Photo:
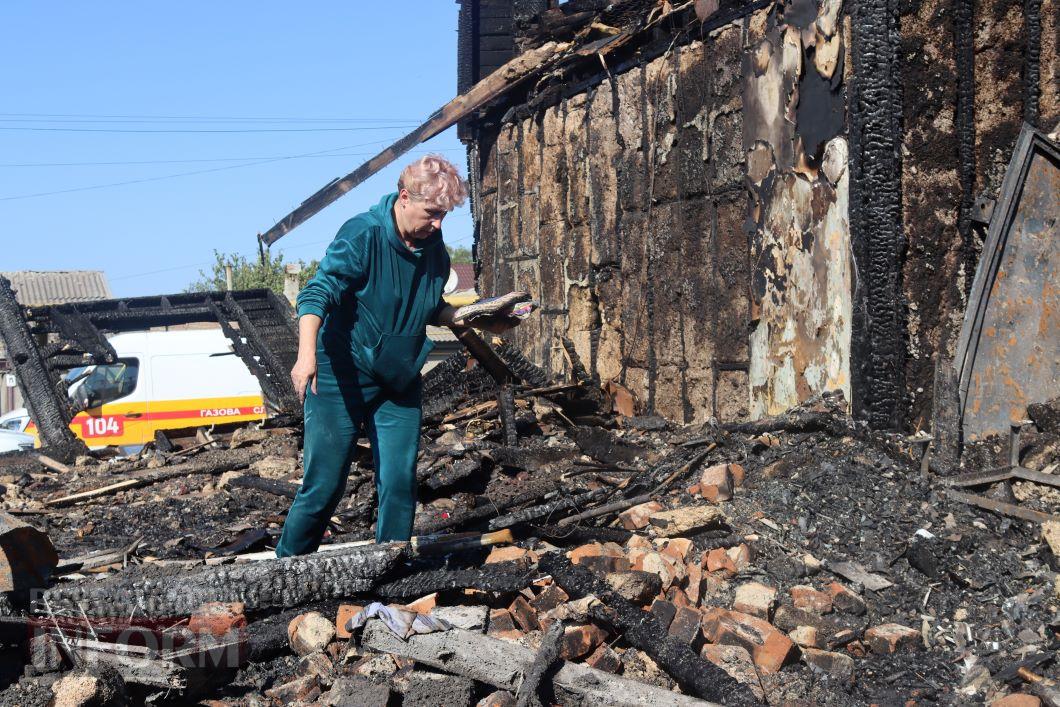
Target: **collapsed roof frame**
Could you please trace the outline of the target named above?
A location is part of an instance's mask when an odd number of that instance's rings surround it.
[[[118,356],[104,334],[194,323],[218,323],[237,355],[259,381],[268,405],[278,412],[298,415],[302,410],[288,373],[298,352],[293,310],[287,301],[266,289],[220,292],[185,293],[22,308],[16,300],[9,281],[0,276],[0,336],[6,344],[25,403],[49,455],[67,462],[88,450],[68,426],[76,413],[61,373],[77,366],[113,363]]]

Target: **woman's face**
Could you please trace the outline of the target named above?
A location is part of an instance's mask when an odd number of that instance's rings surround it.
[[[435,204],[413,197],[407,189],[401,189],[399,193],[398,204],[402,216],[404,236],[413,239],[423,239],[433,234],[441,229],[441,224],[448,211]]]

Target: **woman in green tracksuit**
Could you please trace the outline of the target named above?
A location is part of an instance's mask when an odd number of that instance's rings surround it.
[[[398,182],[399,191],[385,196],[375,207],[345,222],[328,249],[315,275],[298,295],[299,349],[291,379],[304,402],[304,480],[289,512],[275,553],[280,557],[310,553],[318,548],[328,521],[342,496],[360,428],[366,428],[373,452],[378,503],[376,542],[409,539],[412,530],[416,495],[415,465],[421,425],[421,384],[419,372],[433,345],[426,335],[425,325],[462,325],[453,320],[455,310],[442,300],[443,288],[450,274],[450,262],[440,230],[443,217],[466,199],[467,188],[454,166],[442,157],[429,155],[405,167]]]

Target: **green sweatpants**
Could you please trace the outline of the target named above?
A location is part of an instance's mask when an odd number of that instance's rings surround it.
[[[304,469],[303,482],[288,513],[276,551],[278,557],[308,554],[318,548],[328,521],[343,495],[350,466],[354,459],[356,441],[362,428],[366,428],[373,452],[378,503],[376,541],[409,540],[412,531],[416,500],[415,464],[418,451],[422,412],[422,387],[418,377],[404,393],[396,394],[379,386],[363,374],[342,375],[341,385],[327,362],[318,365],[317,393],[307,390],[304,411]]]

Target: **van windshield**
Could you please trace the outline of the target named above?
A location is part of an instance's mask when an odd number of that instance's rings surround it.
[[[99,406],[127,396],[135,390],[139,372],[139,361],[135,359],[120,359],[117,363],[96,366],[88,375],[77,389],[76,394],[82,409],[86,409]]]

